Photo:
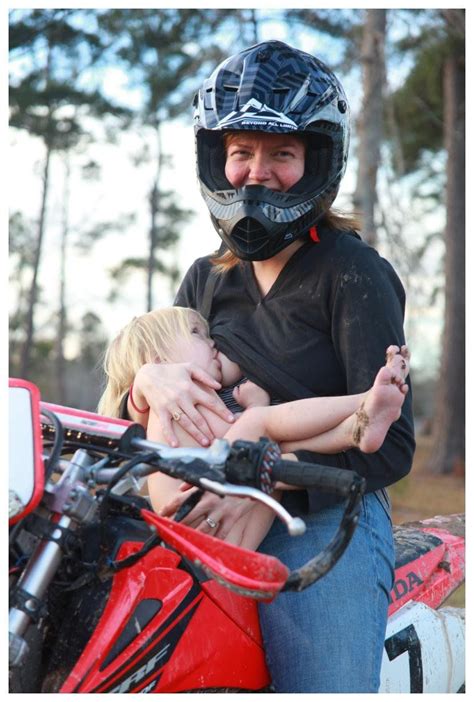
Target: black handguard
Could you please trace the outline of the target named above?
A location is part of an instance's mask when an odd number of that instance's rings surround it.
[[[230,483],[255,487],[268,494],[273,492],[275,481],[273,473],[275,465],[281,460],[281,452],[278,444],[262,436],[258,442],[253,442],[238,440],[233,443],[225,465],[225,476]]]

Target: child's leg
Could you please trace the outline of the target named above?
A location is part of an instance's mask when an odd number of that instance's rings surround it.
[[[257,440],[261,436],[266,436],[281,443],[283,451],[292,452],[302,448],[324,453],[336,453],[356,446],[366,453],[378,450],[391,424],[398,419],[408,386],[404,383],[408,371],[409,353],[407,348],[392,346],[387,351],[387,363],[379,372],[372,388],[366,393],[341,397],[311,398],[270,407],[248,409],[224,435],[229,442],[238,439]]]
[[[268,407],[254,407],[247,409],[243,413],[225,434],[224,438],[231,442],[240,439],[257,441],[261,436],[266,436],[278,442],[304,440],[334,428],[356,411],[363,401],[367,393],[361,393],[356,395],[319,398],[310,398]]]
[[[355,412],[332,430],[310,438],[306,440],[283,442],[281,446],[282,450],[294,452],[299,449],[303,449],[323,453],[335,453],[355,447],[366,453],[376,452],[381,446],[392,423],[399,418],[408,387],[404,381],[408,373],[409,353],[407,347],[403,347],[398,354],[398,347],[390,347],[387,351],[387,364],[381,368],[370,391],[366,393],[364,399]]]

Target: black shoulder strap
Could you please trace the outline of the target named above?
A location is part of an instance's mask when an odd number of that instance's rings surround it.
[[[208,275],[205,285],[199,311],[202,316],[208,321],[210,316],[211,311],[214,293],[218,278],[218,275],[213,268],[211,268]]]

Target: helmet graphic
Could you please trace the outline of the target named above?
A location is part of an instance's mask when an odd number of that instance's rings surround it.
[[[267,41],[248,48],[224,60],[203,84],[194,101],[195,111],[194,118],[198,177],[202,193],[217,232],[230,250],[243,260],[267,260],[305,234],[324,212],[328,210],[336,196],[346,167],[349,141],[349,108],[343,88],[333,73],[317,58],[278,41]],[[268,133],[287,133],[304,135],[306,147],[304,176],[286,192],[273,191],[261,185],[248,185],[235,189],[225,177],[225,156],[223,133],[231,131],[262,131]]]

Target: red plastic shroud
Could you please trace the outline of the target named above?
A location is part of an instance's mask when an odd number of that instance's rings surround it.
[[[178,692],[222,688],[256,691],[268,686],[270,681],[264,658],[256,601],[234,593],[213,581],[198,582],[188,571],[180,567],[181,556],[167,549],[158,546],[132,566],[117,573],[114,577],[110,596],[95,631],[75,666],[62,686],[60,692],[96,693],[119,692]],[[124,558],[141,548],[142,544],[128,542],[120,548],[118,558]],[[139,619],[138,612],[151,603],[157,611],[146,623]]]
[[[60,692],[179,692],[210,689],[259,690],[270,684],[264,658],[256,601],[236,594],[214,581],[199,582],[181,566],[181,556],[168,549],[157,547],[131,567],[118,572],[114,578],[110,596],[98,625],[76,665],[61,688]],[[436,608],[464,577],[464,539],[428,525],[417,532],[423,545],[423,533],[427,533],[429,544],[396,570],[390,615],[411,599]],[[286,570],[277,568],[269,575],[274,564],[259,563],[259,554],[254,554],[253,564],[248,552],[148,512],[143,512],[144,519],[156,526],[161,535],[194,560],[223,577],[233,586],[257,588],[258,577],[262,575],[261,590],[268,599],[281,586]],[[141,605],[152,602],[159,605],[159,610],[146,622],[140,621],[137,614]],[[118,557],[124,558],[140,548],[141,544],[129,542],[121,547]],[[245,561],[252,563],[247,570]]]
[[[289,574],[288,568],[275,557],[238,547],[184,525],[159,516],[151,511],[143,510],[142,515],[147,522],[155,526],[165,542],[217,580],[235,592],[261,600],[271,600],[279,593],[286,582]]]
[[[413,544],[413,533],[417,533],[420,546],[418,553],[412,553],[410,558],[396,569],[394,586],[391,595],[391,603],[389,607],[389,617],[409,601],[419,601],[434,609],[438,608],[447,597],[465,580],[465,540],[463,536],[451,532],[442,527],[447,518],[440,517],[427,520],[417,523],[417,528],[402,528],[408,544]],[[423,548],[423,535],[427,537]],[[435,526],[438,520],[439,527]]]

